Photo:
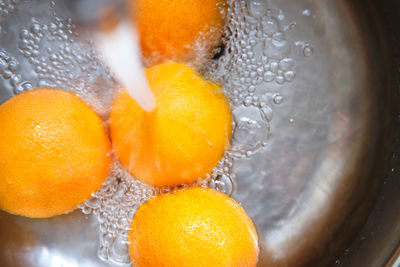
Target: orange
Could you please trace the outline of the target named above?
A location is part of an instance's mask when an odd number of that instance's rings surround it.
[[[150,112],[145,111],[124,91],[117,96],[112,106],[110,116],[110,132],[115,152],[121,162],[130,173],[143,182],[157,186],[171,186],[192,183],[209,173],[217,164],[224,152],[229,146],[232,128],[232,122],[230,108],[220,86],[210,81],[204,79],[193,69],[183,64],[170,62],[147,68],[146,73],[150,87],[155,95],[156,103],[156,108]]]
[[[224,23],[220,10],[220,6],[224,5],[225,0],[131,0],[132,6],[132,15],[137,25],[141,45],[144,57],[152,64],[156,64],[168,60],[187,61],[194,57],[199,51],[194,50],[196,45],[204,46],[210,48],[216,45],[221,35],[221,29]]]
[[[31,217],[49,217],[55,215],[62,214],[74,209],[88,198],[94,192],[99,189],[108,175],[110,164],[109,150],[110,144],[99,117],[85,103],[72,93],[51,89],[38,89],[19,94],[11,98],[0,106],[0,208],[11,213]]]
[[[157,267],[162,266],[167,267],[171,266],[188,267],[220,266],[231,267],[248,267],[255,266],[259,252],[257,235],[253,223],[239,204],[224,194],[209,188],[190,188],[176,191],[170,194],[160,195],[144,203],[137,211],[134,217],[129,235],[130,246],[129,251],[134,267]]]

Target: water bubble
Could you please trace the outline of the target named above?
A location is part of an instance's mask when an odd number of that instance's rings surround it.
[[[49,27],[49,31],[53,34],[55,33],[57,29],[57,25],[53,22],[51,22],[48,27]]]
[[[29,91],[33,89],[33,86],[31,82],[25,82],[21,83],[18,85],[22,87],[24,91]]]
[[[309,9],[305,9],[302,11],[302,15],[307,16],[311,16],[312,14],[311,10]]]
[[[98,216],[97,218],[100,223],[101,223],[105,222],[106,218],[107,217],[105,212],[100,212],[99,211]]]
[[[266,71],[264,74],[263,78],[265,82],[270,82],[274,80],[275,76],[275,74],[274,73],[270,71]]]
[[[287,82],[290,82],[294,80],[295,78],[295,72],[293,71],[288,71],[284,73],[284,77]]]
[[[89,207],[94,209],[99,207],[100,203],[100,200],[98,198],[94,197],[90,199],[85,202],[85,205]]]
[[[119,219],[117,223],[118,223],[118,227],[122,229],[124,229],[128,227],[128,222],[127,218],[123,217]]]
[[[105,261],[108,260],[109,256],[109,251],[108,247],[104,246],[100,246],[100,248],[98,250],[98,256],[101,260]]]
[[[249,0],[247,4],[248,4],[248,8],[249,12],[252,16],[257,17],[257,18],[263,16],[266,10],[266,2],[263,0]]]
[[[249,42],[250,46],[253,47],[257,44],[257,40],[255,39],[250,39]]]
[[[274,61],[270,63],[270,70],[275,73],[278,71],[279,66],[278,62]]]
[[[43,80],[39,80],[38,83],[38,87],[39,87],[43,88],[48,86],[49,84],[47,81]],[[39,78],[42,78],[40,76],[39,74]]]
[[[263,55],[261,57],[261,63],[266,64],[270,61],[269,60],[267,56]]]
[[[285,40],[285,35],[282,31],[278,31],[274,33],[273,32],[272,39],[273,40],[277,41],[281,41]]]
[[[297,26],[296,22],[293,22],[291,23],[284,28],[284,31],[286,31],[295,29],[296,25]]]
[[[273,110],[268,106],[266,106],[261,108],[261,114],[263,118],[267,121],[271,121],[273,117]]]
[[[99,228],[100,232],[105,233],[107,233],[107,227],[108,229],[107,224],[108,223],[104,222],[100,224]]]
[[[285,78],[283,76],[277,75],[275,79],[276,83],[281,84],[283,84],[285,82]]]
[[[310,57],[312,56],[314,52],[314,48],[310,45],[308,44],[304,46],[303,51],[303,55],[306,57]]]
[[[251,95],[252,94],[256,91],[256,86],[252,85],[250,87],[249,85],[248,91]],[[255,81],[257,80],[252,80]]]
[[[279,66],[281,70],[286,71],[291,70],[293,68],[294,64],[294,62],[292,58],[286,58],[282,59],[279,63]]]
[[[12,72],[8,70],[5,70],[3,73],[3,78],[7,80],[11,78],[12,74]]]
[[[291,124],[295,122],[295,119],[291,117],[290,119],[289,117],[289,123],[291,123]]]
[[[7,66],[6,60],[5,62],[4,60],[0,58],[0,74],[1,74],[6,70]]]
[[[231,196],[233,192],[233,183],[231,179],[228,175],[222,174],[224,175],[219,176],[213,181],[214,183],[214,188],[219,191],[228,195]]]
[[[41,30],[41,26],[37,23],[35,23],[31,25],[31,32],[34,34],[38,34]]]
[[[239,106],[234,109],[232,113],[234,118],[235,128],[233,134],[233,146],[232,151],[245,151],[254,152],[261,147],[265,143],[269,136],[269,126],[268,121],[264,120],[259,109],[255,107],[249,106],[250,107],[243,106]]]
[[[22,78],[21,75],[17,74],[18,75],[12,75],[12,77],[10,79],[10,84],[14,87],[20,82]]]
[[[289,55],[291,49],[290,44],[287,40],[271,39],[270,40],[266,40],[264,52],[265,55],[271,58],[276,59],[281,59]],[[276,37],[280,36],[281,35],[276,35]]]
[[[128,243],[125,238],[121,237],[118,237],[112,245],[111,247],[110,254],[110,259],[114,262],[118,263],[119,264],[129,264],[130,260],[128,248]]]
[[[4,17],[8,16],[8,10],[4,9],[1,9],[0,12],[0,16]]]
[[[283,101],[283,96],[281,94],[277,93],[278,94],[275,94],[271,97],[273,97],[273,102],[278,105],[282,103]]]
[[[273,36],[272,35],[280,30],[280,26],[279,22],[276,18],[272,17],[263,17],[261,21],[262,28],[263,32],[269,36]]]
[[[40,52],[39,54],[39,50],[32,50],[31,55],[32,57],[36,57],[39,56]]]
[[[101,241],[99,241],[103,244],[101,245],[107,245],[111,244],[114,239],[113,235],[111,233],[107,233],[103,235]]]
[[[22,92],[23,92],[23,88],[19,86],[17,86],[13,88],[13,94],[16,95]]]
[[[19,35],[21,39],[27,39],[29,36],[29,31],[26,29],[24,28],[20,30],[20,34]]]
[[[13,60],[14,61],[10,61],[8,64],[8,68],[11,72],[15,72],[17,68],[18,63],[17,62]]]
[[[85,205],[84,205],[82,209],[81,208],[82,213],[86,214],[90,214],[92,211],[93,210],[89,207]]]
[[[263,66],[260,67],[258,67],[256,71],[257,73],[257,77],[261,76],[262,74],[263,76],[264,70]]]

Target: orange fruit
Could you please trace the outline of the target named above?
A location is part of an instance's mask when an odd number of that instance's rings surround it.
[[[210,81],[204,79],[193,69],[183,64],[170,62],[151,67],[145,71],[156,100],[156,108],[149,112],[143,110],[134,99],[130,97],[126,91],[121,92],[115,99],[110,112],[110,132],[115,152],[122,164],[131,174],[143,182],[157,186],[169,186],[192,183],[204,176],[215,167],[229,145],[232,128],[232,120],[229,105],[220,86]]]
[[[133,219],[129,236],[130,245],[129,251],[134,267],[157,267],[162,266],[197,267],[209,266],[246,267],[256,266],[259,251],[257,235],[253,223],[239,204],[224,194],[209,188],[190,188],[176,191],[170,194],[163,194],[149,200],[139,207]]]
[[[226,0],[132,0],[132,15],[137,26],[143,54],[150,64],[156,64],[168,60],[187,61],[194,57],[199,51],[194,50],[196,45],[208,47],[215,47],[218,42],[221,35],[221,29],[224,23],[219,7],[225,4]],[[199,41],[198,45],[195,41]],[[210,50],[206,48],[203,50]]]
[[[110,164],[110,158],[108,154],[110,149],[110,142],[102,126],[102,120],[85,103],[72,93],[51,89],[39,89],[19,94],[11,98],[0,106],[0,208],[14,214],[30,217],[49,217],[55,215],[62,214],[74,209],[88,198],[94,192],[99,189],[108,175]]]

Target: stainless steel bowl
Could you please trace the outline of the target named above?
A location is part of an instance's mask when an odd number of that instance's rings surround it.
[[[290,57],[295,62],[294,69],[296,77],[290,77],[284,82],[267,80],[257,85],[256,94],[282,97],[269,107],[273,115],[266,123],[270,131],[265,146],[248,158],[235,160],[233,170],[234,187],[233,197],[239,201],[256,223],[261,243],[259,266],[400,266],[399,252],[400,238],[400,95],[398,90],[400,82],[400,24],[398,20],[400,5],[397,1],[352,0],[302,0],[260,1],[250,0],[245,4],[250,10],[252,5],[264,5],[273,13],[253,14],[249,11],[247,20],[261,21],[263,16],[272,16],[279,24],[289,48],[285,55],[274,55],[279,59]],[[115,266],[113,262],[100,260],[97,254],[98,244],[98,223],[95,216],[83,214],[79,211],[49,219],[35,220],[0,212],[0,266]],[[0,19],[0,46],[20,62],[18,72],[35,87],[39,85],[39,75],[18,51],[18,32],[24,27],[32,27],[31,17],[41,21],[51,22],[53,14],[68,17],[68,1],[14,1],[0,1],[14,6],[16,10]],[[101,89],[112,85],[101,83],[112,78],[95,61],[93,74],[83,78],[79,76],[79,69],[72,72],[78,78],[73,85],[86,86],[94,90],[93,97],[102,97]],[[0,96],[3,101],[12,94],[16,84],[27,85],[20,81],[13,85],[10,79],[2,78]],[[40,53],[45,54],[48,47],[55,48],[54,44],[40,40]],[[86,53],[87,47],[77,46]],[[247,108],[240,104],[234,108]]]

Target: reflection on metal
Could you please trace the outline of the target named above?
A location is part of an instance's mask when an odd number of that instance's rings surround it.
[[[386,265],[386,267],[396,267],[400,266],[400,246],[399,246],[391,258]]]

